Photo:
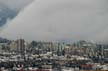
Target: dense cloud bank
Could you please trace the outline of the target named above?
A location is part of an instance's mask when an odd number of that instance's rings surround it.
[[[72,41],[84,39],[85,40],[94,40],[98,42],[106,42],[108,39],[107,40],[108,34],[108,7],[107,3],[108,4],[107,0],[37,0],[30,5],[13,20],[6,28],[2,31],[1,36],[6,37],[12,39],[20,38],[20,37],[24,38],[28,40],[36,40],[53,41],[64,40],[68,41],[72,40]]]
[[[8,6],[9,8],[19,11],[20,10],[32,2],[34,0],[0,0],[0,4],[4,4]]]
[[[27,1],[23,0],[0,0],[0,29],[1,31],[3,27],[4,29],[4,25],[8,24],[9,20],[10,22],[15,16],[16,18],[16,15],[20,12],[18,11],[24,10],[22,9],[34,0],[25,0]]]

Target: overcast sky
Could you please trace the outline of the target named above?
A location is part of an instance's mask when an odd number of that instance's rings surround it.
[[[30,5],[13,20],[2,32],[1,36],[6,37],[12,39],[16,39],[22,37],[28,40],[38,40],[51,41],[64,40],[68,41],[83,40],[81,39],[88,40],[93,40],[97,42],[107,42],[108,40],[108,1],[106,0],[36,0]]]

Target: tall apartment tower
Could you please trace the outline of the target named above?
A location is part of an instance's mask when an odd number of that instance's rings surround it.
[[[23,39],[18,39],[17,42],[17,47],[18,51],[22,52],[21,53],[25,51],[25,40]]]

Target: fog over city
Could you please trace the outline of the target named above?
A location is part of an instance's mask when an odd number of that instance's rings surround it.
[[[29,5],[22,11],[20,12],[16,18],[15,18],[10,22],[6,26],[3,30],[0,35],[1,37],[5,37],[11,39],[23,38],[27,40],[36,40],[53,41],[68,41],[85,40],[93,40],[97,42],[106,42],[107,44],[108,38],[108,1],[106,0],[36,0]]]

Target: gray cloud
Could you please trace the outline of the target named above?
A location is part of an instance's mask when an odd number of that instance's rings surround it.
[[[4,27],[3,26],[7,23],[8,20],[12,20],[19,12],[23,10],[25,6],[26,6],[34,0],[25,0],[27,1],[23,0],[0,0],[0,29]]]
[[[15,10],[19,10],[18,11],[23,8],[27,5],[33,1],[34,0],[0,0],[0,4],[4,4]]]
[[[108,34],[107,35],[108,31],[107,27],[108,23],[107,17],[108,18],[108,7],[107,3],[108,4],[107,0],[37,0],[34,2],[29,6],[14,19],[2,32],[1,36],[2,36],[13,39],[22,37],[28,40],[33,40],[31,39],[40,40],[54,41],[59,40],[79,40],[83,39],[88,40],[94,40],[100,42],[98,41],[104,42],[108,40],[107,38]]]

